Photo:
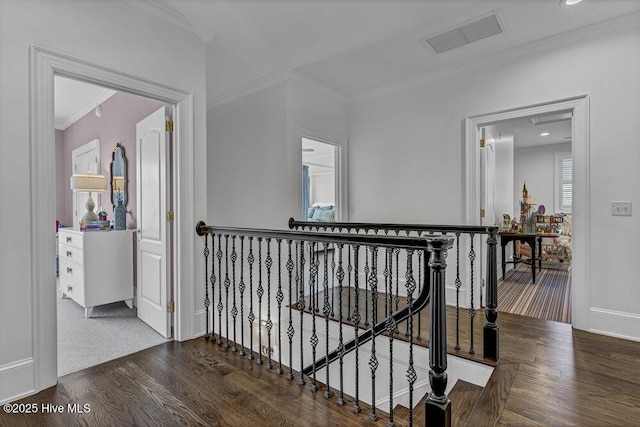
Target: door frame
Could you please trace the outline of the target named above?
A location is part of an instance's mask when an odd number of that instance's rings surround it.
[[[574,176],[572,222],[572,326],[578,329],[589,330],[590,326],[590,210],[590,141],[589,122],[590,100],[588,94],[575,97],[490,113],[465,117],[464,121],[463,174],[463,209],[462,216],[466,224],[478,226],[480,203],[480,149],[477,143],[479,128],[497,121],[519,118],[532,115],[566,111],[572,111],[572,154],[574,161]],[[480,285],[479,275],[474,282]]]
[[[194,176],[192,172],[194,152],[194,117],[193,94],[37,45],[31,45],[30,53],[30,203],[39,209],[30,209],[31,275],[32,304],[33,376],[34,391],[38,392],[57,383],[57,341],[55,275],[55,236],[51,231],[55,222],[55,144],[54,121],[54,76],[59,75],[173,104],[175,128],[173,138],[176,145],[171,165],[175,173],[173,182],[175,221],[172,246],[174,267],[172,275],[175,302],[174,325],[174,339],[181,341],[192,338],[194,334],[194,291],[193,287],[195,270],[194,249],[195,239],[193,229],[195,218]]]

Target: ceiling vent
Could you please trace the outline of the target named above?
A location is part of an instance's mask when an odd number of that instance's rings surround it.
[[[499,11],[493,11],[488,15],[478,18],[449,30],[439,33],[435,35],[422,38],[420,41],[425,47],[434,53],[438,54],[473,42],[499,34],[504,32],[501,16]]]

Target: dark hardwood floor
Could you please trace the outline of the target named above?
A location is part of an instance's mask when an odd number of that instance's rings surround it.
[[[257,425],[326,426],[369,425],[386,426],[387,420],[381,411],[379,421],[370,422],[366,406],[359,415],[351,412],[352,402],[343,407],[338,406],[335,397],[324,399],[322,388],[316,392],[276,374],[275,369],[269,370],[201,338],[182,343],[168,343],[63,377],[56,386],[16,403],[26,403],[66,405],[70,403],[90,404],[90,413],[78,414],[63,414],[0,415],[0,426],[71,425],[104,426],[151,425],[155,426],[220,425],[238,426]],[[504,425],[527,426],[539,425],[552,426],[640,426],[640,343],[572,330],[571,325],[500,313],[501,358],[484,390],[464,383],[457,384],[451,392],[454,425],[483,426]],[[423,425],[422,411],[416,410],[415,425]],[[396,417],[397,425],[407,425],[401,417],[403,411],[399,410]]]

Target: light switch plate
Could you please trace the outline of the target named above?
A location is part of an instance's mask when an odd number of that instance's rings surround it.
[[[611,214],[614,216],[632,216],[632,202],[628,201],[613,201],[611,204]]]

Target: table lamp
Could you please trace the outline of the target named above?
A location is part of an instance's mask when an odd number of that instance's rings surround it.
[[[91,193],[94,192],[101,193],[106,191],[107,185],[106,177],[104,175],[90,174],[75,174],[70,177],[70,188],[75,192],[88,192],[89,194],[85,206],[87,210],[82,219],[83,223],[87,225],[94,221],[98,221],[98,217],[96,213],[93,212],[95,205]]]

